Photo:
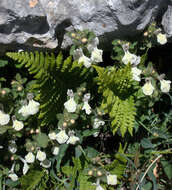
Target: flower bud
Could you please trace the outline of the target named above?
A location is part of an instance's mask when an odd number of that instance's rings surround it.
[[[97,176],[102,176],[102,172],[101,171],[97,171]]]
[[[76,122],[74,121],[76,120],[72,119],[70,120],[71,124],[74,124]]]
[[[30,131],[30,134],[33,134],[34,132],[34,130],[32,128]]]
[[[34,132],[38,134],[40,131],[39,129],[35,129],[37,130]]]
[[[93,175],[93,171],[91,170],[89,170],[88,173],[89,176],[92,176]]]
[[[63,127],[67,127],[67,123],[65,121],[63,124]]]
[[[71,33],[71,37],[75,38],[76,36],[76,34],[75,33]]]
[[[144,32],[144,36],[147,37],[148,36],[148,32],[146,32],[148,31]]]
[[[81,41],[82,43],[86,43],[87,41],[87,39],[86,38],[82,38]]]
[[[1,92],[2,95],[5,95],[6,93],[5,89],[4,91],[3,89]]]
[[[17,91],[22,91],[22,86],[18,86],[17,89]]]

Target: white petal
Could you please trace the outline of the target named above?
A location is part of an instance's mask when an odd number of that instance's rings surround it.
[[[167,39],[166,34],[159,33],[157,36],[157,42],[161,44],[162,45],[166,44],[167,43]]]
[[[92,110],[91,112],[91,108],[87,101],[86,102],[85,100],[84,105],[82,109],[83,110],[85,110],[86,114],[89,114],[87,115],[91,114]]]
[[[56,139],[57,140],[59,144],[64,144],[68,139],[69,138],[65,131],[66,130],[64,130],[60,131],[58,134],[57,132]]]
[[[143,93],[146,95],[150,95],[148,96],[152,95],[153,91],[154,91],[154,87],[152,86],[151,82],[146,82],[144,86],[142,87]]]
[[[23,170],[23,175],[24,175],[28,172],[29,168],[29,165],[26,163],[24,163]]]
[[[66,102],[64,104],[65,107],[69,113],[72,113],[76,111],[77,105],[73,97],[69,97],[71,98]]]
[[[10,120],[10,116],[9,115],[4,113],[1,111],[0,112],[0,125],[4,125],[8,124]]]
[[[67,142],[67,144],[74,144],[72,145],[76,144],[76,142],[80,140],[79,137],[77,137],[73,135],[71,136],[70,137]]]
[[[107,184],[110,185],[116,185],[117,183],[117,176],[115,175],[109,175],[111,174],[107,175]]]
[[[29,163],[33,163],[35,160],[35,155],[31,152],[29,152],[25,157],[26,162]]]
[[[103,53],[103,51],[97,48],[94,48],[94,49],[91,54],[91,60],[97,63],[102,62],[103,61],[102,57]]]
[[[44,161],[46,158],[46,153],[39,150],[37,153],[36,158],[37,159],[40,161]]]
[[[33,100],[29,100],[29,103],[27,107],[28,111],[29,114],[32,115],[36,114],[39,110],[39,106],[40,106],[39,102],[37,102],[32,99]]]
[[[24,125],[22,121],[14,120],[13,122],[13,126],[12,127],[17,131],[21,131],[19,130],[23,129]]]
[[[92,63],[91,59],[87,57],[84,55],[80,57],[78,61],[78,63],[83,63],[86,68],[89,68],[90,67]]]
[[[171,81],[170,80],[166,80],[162,79],[163,80],[160,80],[161,87],[160,87],[162,92],[167,93],[171,90],[170,89]]]
[[[14,173],[10,173],[12,174],[9,174],[9,178],[10,177],[12,181],[17,181],[18,180],[18,176]]]

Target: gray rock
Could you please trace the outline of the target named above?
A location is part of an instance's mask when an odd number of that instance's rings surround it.
[[[23,47],[27,49],[37,48],[46,49],[46,48],[53,49],[57,47],[61,47],[65,48],[72,43],[66,33],[67,31],[71,31],[75,29],[89,29],[95,32],[96,35],[100,37],[100,42],[105,49],[110,44],[109,42],[115,38],[135,37],[135,36],[145,29],[150,22],[157,17],[164,7],[168,6],[168,0],[0,0],[0,51],[8,51],[14,49]],[[163,18],[164,27],[167,33],[172,34],[171,13],[171,5],[168,9]]]
[[[168,37],[172,37],[172,2],[171,5],[169,5],[167,10],[164,15],[162,21],[162,23],[164,30]]]

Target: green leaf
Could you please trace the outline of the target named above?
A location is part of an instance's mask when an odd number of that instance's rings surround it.
[[[94,158],[99,155],[99,152],[95,149],[91,147],[87,147],[85,150],[85,151],[87,155],[87,157],[92,158]]]
[[[0,134],[4,134],[7,130],[11,128],[10,126],[0,126]]]
[[[154,148],[156,146],[154,145],[153,145],[149,139],[145,138],[144,137],[141,141],[141,144],[143,148]]]
[[[35,138],[36,141],[38,145],[39,146],[43,148],[46,148],[48,144],[49,139],[47,135],[44,133],[39,133]]]
[[[42,179],[44,175],[44,171],[35,170],[31,170],[26,174],[28,175],[24,175],[20,178],[21,186],[21,190],[33,190],[41,183],[41,179]]]
[[[58,172],[59,171],[61,162],[69,145],[67,144],[62,144],[64,145],[60,145],[59,153],[56,158],[57,162],[56,168]]]
[[[165,160],[161,160],[161,163],[163,167],[165,173],[170,180],[172,180],[172,163],[168,162],[170,161]]]
[[[6,60],[0,60],[0,67],[5,67],[8,63],[8,61]]]

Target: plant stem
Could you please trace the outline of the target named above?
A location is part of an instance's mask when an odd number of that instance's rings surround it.
[[[162,155],[159,155],[150,165],[145,172],[140,181],[136,189],[137,190],[139,189],[140,185],[145,177],[149,170],[156,161],[162,157]]]

